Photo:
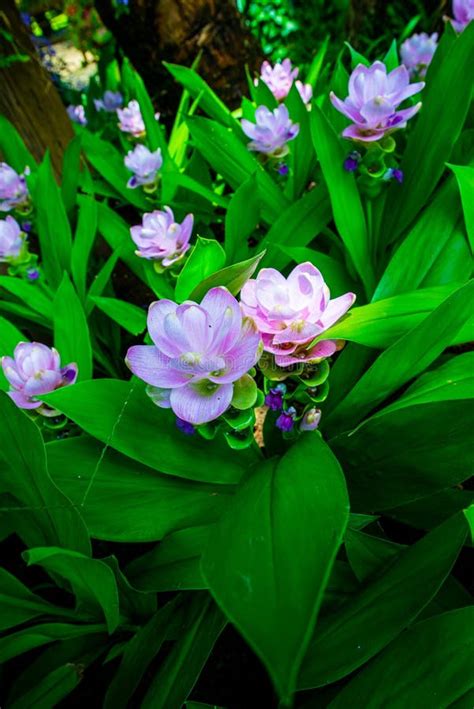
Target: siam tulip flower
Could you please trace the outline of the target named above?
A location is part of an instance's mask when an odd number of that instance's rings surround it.
[[[300,70],[296,67],[293,68],[290,59],[286,58],[282,63],[276,63],[273,67],[268,61],[264,61],[261,68],[260,79],[266,84],[277,101],[281,101],[285,99],[289,93],[294,82],[304,103],[308,103],[312,97],[312,87],[308,84],[304,84],[300,81],[295,81]]]
[[[215,287],[208,291],[200,305],[190,301],[180,305],[165,299],[151,304],[148,315],[148,331],[154,344],[150,346],[135,346],[130,348],[127,354],[126,362],[133,373],[150,385],[148,392],[154,403],[163,408],[171,408],[178,418],[194,425],[210,422],[225,412],[231,404],[234,393],[234,383],[246,374],[257,362],[261,353],[261,338],[253,322],[243,318],[238,302],[224,287]]]
[[[458,32],[462,32],[474,18],[474,0],[453,0],[453,11],[454,19],[450,20],[454,28]]]
[[[139,105],[136,100],[131,100],[128,105],[124,109],[117,108],[117,114],[119,121],[118,127],[122,132],[129,133],[135,137],[139,137],[145,135],[145,126]]]
[[[142,225],[131,227],[131,235],[134,242],[139,248],[135,253],[141,257],[159,262],[161,266],[165,268],[171,266],[183,257],[190,247],[189,242],[192,232],[194,219],[192,214],[188,214],[181,224],[175,222],[173,211],[169,207],[165,207],[163,211],[159,210],[143,215]]]
[[[421,106],[421,102],[406,109],[397,110],[399,105],[408,98],[421,91],[424,86],[423,82],[409,84],[409,73],[406,67],[402,65],[387,74],[387,70],[383,62],[377,61],[369,67],[359,64],[352,73],[349,80],[349,96],[343,101],[337,97],[331,91],[330,98],[335,108],[349,118],[354,123],[343,131],[343,136],[350,139],[366,142],[378,141],[391,132],[405,127],[408,120],[418,112]]]
[[[291,431],[294,425],[294,421],[296,413],[295,407],[290,407],[285,411],[283,411],[277,419],[275,423],[276,427],[285,432]]]
[[[296,363],[315,362],[332,355],[337,349],[337,343],[332,340],[322,340],[311,346],[312,341],[322,334],[345,314],[355,301],[355,294],[347,293],[330,301],[330,292],[320,272],[309,261],[295,267],[287,279],[276,269],[266,268],[261,270],[256,279],[251,279],[243,286],[241,294],[241,306],[245,315],[253,319],[258,329],[262,334],[264,349],[274,355],[277,366],[286,367]]]
[[[24,236],[18,223],[13,217],[7,216],[5,220],[0,220],[0,263],[10,261],[16,259],[20,256],[24,242]]]
[[[85,111],[84,106],[80,105],[69,105],[67,108],[67,112],[71,121],[79,125],[86,126],[87,124],[87,119],[85,115]]]
[[[300,423],[300,430],[305,431],[312,431],[317,429],[319,425],[321,417],[321,410],[314,408],[310,408],[304,415]]]
[[[160,147],[152,153],[145,145],[137,144],[134,149],[128,152],[124,159],[125,166],[134,173],[126,185],[133,189],[139,186],[146,186],[155,185],[157,177],[157,173],[161,167],[163,162]]]
[[[0,161],[0,211],[6,212],[21,206],[27,203],[29,196],[28,189],[26,184],[25,175],[29,174],[29,168],[25,168],[24,174],[20,175],[11,167],[6,163]]]
[[[62,387],[75,383],[78,372],[77,365],[73,363],[61,368],[59,353],[43,344],[35,342],[29,343],[21,342],[15,348],[13,358],[5,355],[1,361],[3,372],[11,387],[8,394],[18,407],[24,409],[35,409],[41,414],[47,416],[54,416],[59,413],[42,402],[40,397]]]
[[[416,76],[424,78],[426,74],[427,68],[432,59],[437,47],[438,33],[433,33],[431,36],[426,33],[414,34],[401,45],[400,51],[402,63],[405,65],[409,72],[411,77]]]
[[[292,123],[289,117],[288,109],[282,104],[272,111],[263,105],[257,108],[255,114],[256,122],[255,124],[243,118],[241,123],[244,133],[253,140],[248,145],[250,150],[263,153],[275,157],[282,157],[288,153],[287,142],[294,139],[299,134],[299,125]]]
[[[94,99],[94,104],[97,111],[104,111],[110,113],[115,113],[117,109],[121,107],[123,103],[123,95],[119,92],[115,92],[108,90],[102,95],[104,96],[100,99]]]

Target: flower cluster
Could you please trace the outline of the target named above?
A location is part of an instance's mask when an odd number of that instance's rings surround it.
[[[428,67],[432,59],[437,48],[438,37],[438,33],[433,33],[431,36],[426,33],[415,34],[404,42],[401,46],[400,50],[401,60],[403,64],[408,70],[411,77],[415,77],[424,78]]]
[[[400,104],[410,97],[420,92],[424,86],[423,82],[410,84],[410,76],[407,68],[402,65],[388,73],[384,63],[377,61],[369,67],[359,64],[352,73],[349,82],[349,95],[343,102],[331,91],[330,98],[335,108],[351,120],[352,124],[343,131],[343,136],[350,139],[365,142],[379,141],[392,132],[405,127],[408,120],[418,112],[421,106],[421,102],[407,108],[399,110]]]
[[[136,100],[131,100],[125,108],[117,108],[117,116],[119,120],[118,126],[121,131],[129,134],[135,137],[142,137],[145,133],[145,126],[139,104]]]
[[[125,166],[134,173],[126,185],[133,189],[142,186],[151,189],[155,188],[157,180],[157,174],[161,167],[163,162],[161,150],[160,147],[152,153],[145,145],[137,144],[134,149],[128,152],[124,159]]]
[[[29,168],[25,168],[24,173],[20,175],[10,166],[6,163],[2,162],[0,164],[0,211],[7,212],[13,209],[20,208],[27,205],[29,198],[29,194],[26,182],[25,175],[29,174]]]
[[[312,96],[312,88],[310,84],[304,84],[300,81],[296,79],[300,70],[296,67],[292,67],[290,59],[286,58],[280,63],[276,63],[273,67],[268,61],[264,61],[261,67],[260,80],[266,84],[277,101],[281,101],[285,99],[289,93],[294,83],[304,103],[310,103]]]
[[[189,247],[189,243],[192,232],[194,219],[192,214],[188,214],[180,225],[176,222],[173,212],[169,207],[144,214],[141,225],[131,227],[131,236],[138,248],[135,254],[146,259],[155,261],[160,268],[167,268],[183,258]]]
[[[67,108],[67,112],[69,117],[71,121],[79,125],[86,126],[88,121],[85,114],[85,110],[83,105],[79,104],[80,105],[69,105]]]
[[[115,113],[117,109],[121,108],[123,101],[123,95],[119,92],[115,92],[108,90],[104,92],[104,93],[101,99],[94,99],[94,106],[97,111],[102,111],[110,113]]]
[[[266,106],[261,106],[256,109],[255,116],[256,124],[242,118],[241,123],[243,131],[252,140],[248,145],[250,150],[262,153],[274,158],[278,158],[282,157],[288,153],[288,148],[287,143],[295,138],[299,132],[299,125],[291,122],[287,107],[281,104],[271,112]]]
[[[20,342],[15,348],[13,357],[7,356],[2,357],[1,363],[4,374],[10,385],[10,389],[7,393],[19,408],[26,409],[35,409],[39,413],[45,416],[54,416],[59,413],[41,401],[41,397],[59,388],[75,383],[78,372],[77,365],[73,363],[61,368],[59,353],[43,344],[35,342],[30,343]]]

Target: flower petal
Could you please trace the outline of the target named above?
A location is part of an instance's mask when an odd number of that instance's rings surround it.
[[[206,423],[215,419],[225,412],[230,405],[233,394],[233,384],[229,383],[223,384],[214,384],[204,381],[196,383],[189,383],[185,386],[178,389],[173,389],[170,396],[171,407],[176,415],[181,419],[195,425]]]
[[[177,370],[170,367],[170,358],[162,354],[155,346],[139,345],[130,348],[127,353],[126,360],[127,365],[133,373],[148,384],[161,388],[169,388],[182,386],[189,381],[189,376],[186,372]]]

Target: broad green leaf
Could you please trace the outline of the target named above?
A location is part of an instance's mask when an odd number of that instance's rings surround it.
[[[348,519],[348,500],[344,480],[338,462],[321,438],[316,434],[302,437],[281,460],[272,460],[255,470],[236,495],[227,511],[215,527],[203,555],[202,568],[211,592],[230,620],[238,629],[265,664],[282,698],[287,701],[294,691],[298,672],[315,623],[319,608]]]
[[[343,42],[349,51],[351,59],[351,63],[352,69],[355,69],[357,65],[362,64],[363,66],[370,67],[371,63],[365,56],[352,47],[350,43],[346,41],[347,42]]]
[[[195,195],[199,195],[212,204],[225,208],[229,206],[229,198],[218,193],[202,184],[202,183],[186,174],[177,172],[163,174],[163,195],[167,189],[174,193],[177,188],[182,188],[182,190],[190,192]]]
[[[244,261],[226,267],[214,273],[199,284],[192,292],[190,296],[191,299],[199,302],[210,289],[217,286],[224,286],[235,296],[239,293],[243,286],[256,270],[265,252],[264,251]]]
[[[224,266],[226,255],[221,245],[215,240],[198,237],[197,241],[190,254],[186,259],[185,263],[178,277],[175,288],[175,297],[179,303],[187,299],[199,284]]]
[[[119,605],[121,617],[124,616],[132,623],[141,624],[149,620],[152,615],[156,612],[157,606],[157,599],[156,595],[143,592],[133,587],[121,569],[116,556],[107,556],[100,560],[111,569],[114,575],[118,591]]]
[[[81,144],[82,138],[80,134],[74,137],[69,143],[64,153],[63,160],[61,190],[62,198],[67,214],[73,210],[76,204],[76,199],[79,182],[81,165]]]
[[[348,683],[329,705],[330,709],[344,709],[349,706],[354,709],[377,709],[383,706],[392,709],[427,706],[438,707],[458,706],[456,702],[472,690],[472,659],[474,651],[474,608],[467,607],[436,616],[415,625],[399,636],[390,646]]]
[[[16,632],[0,638],[0,663],[3,663],[30,650],[59,640],[70,639],[77,637],[105,632],[106,629],[104,624],[84,625],[61,623],[43,623]]]
[[[391,44],[387,52],[382,60],[386,67],[388,72],[394,70],[399,64],[397,45],[397,40],[393,39]]]
[[[23,555],[28,564],[40,564],[48,573],[61,577],[76,598],[76,610],[79,615],[90,616],[90,619],[105,620],[109,634],[114,632],[119,623],[119,603],[117,587],[113,571],[99,559],[93,559],[77,552],[56,547],[38,547],[24,551]]]
[[[5,116],[0,115],[0,151],[5,161],[19,173],[23,173],[26,166],[33,170],[36,166],[36,162],[31,154],[26,147],[24,142],[16,129]]]
[[[295,84],[293,84],[288,95],[285,100],[285,104],[289,110],[290,116],[293,122],[299,124],[299,133],[297,139],[291,142],[290,147],[290,154],[288,159],[290,164],[290,172],[285,193],[286,194],[295,198],[306,191],[316,164],[316,157],[312,148],[312,144],[310,124],[310,114],[306,105],[303,101]]]
[[[40,682],[35,686],[30,688],[16,701],[8,704],[11,709],[27,709],[30,707],[53,707],[58,705],[62,699],[72,692],[81,680],[81,674],[78,667],[70,663],[59,667],[48,675],[42,678]]]
[[[471,249],[474,254],[474,167],[454,165],[448,165],[455,174],[460,192],[464,215],[465,224]]]
[[[94,199],[88,196],[82,196],[79,200],[79,205],[78,220],[72,249],[71,270],[74,284],[78,293],[83,301],[86,294],[89,258],[93,247],[96,235],[98,218],[98,204]]]
[[[381,354],[335,411],[332,416],[347,430],[390,395],[429,366],[452,341],[456,334],[472,314],[474,303],[474,280],[457,290],[445,300],[426,318]]]
[[[324,618],[318,625],[307,652],[299,679],[299,689],[306,689],[326,685],[348,675],[383,649],[412,622],[435,595],[449,573],[466,538],[467,528],[466,522],[462,515],[456,515],[401,553],[393,564],[383,573],[364,587],[335,613]]]
[[[335,223],[342,240],[369,296],[375,284],[371,255],[369,247],[369,236],[361,201],[354,176],[342,168],[346,156],[345,151],[338,137],[320,109],[315,106],[312,112],[312,137],[317,156],[329,191]]]
[[[80,300],[66,272],[54,298],[54,337],[55,345],[62,359],[63,366],[72,362],[78,363],[78,380],[90,379],[92,375],[92,353],[88,323]]]
[[[51,475],[56,483],[81,510],[91,535],[99,539],[129,542],[148,542],[161,539],[176,530],[213,521],[222,513],[233,491],[232,487],[203,484],[163,475],[110,449],[101,457],[103,446],[97,441],[84,437],[48,443],[46,447]]]
[[[41,262],[50,286],[55,289],[60,285],[64,271],[69,271],[71,266],[72,236],[70,225],[60,191],[56,183],[53,173],[49,153],[38,168],[35,195],[35,204],[37,211],[37,224],[41,254]]]
[[[221,437],[211,442],[199,436],[178,435],[173,415],[169,411],[158,408],[145,393],[145,387],[139,380],[133,379],[129,382],[109,379],[101,379],[82,383],[59,389],[43,398],[49,402],[74,421],[84,430],[107,445],[163,473],[193,480],[226,484],[238,482],[247,466],[259,459],[253,448],[229,456],[228,446]],[[155,443],[159,435],[159,446]]]
[[[240,257],[248,253],[248,249],[247,240],[255,229],[260,217],[260,205],[258,195],[258,186],[255,175],[251,175],[236,191],[230,201],[225,218],[225,249],[228,260],[231,262],[235,259],[236,255]]]
[[[455,487],[442,490],[438,492],[417,499],[404,505],[384,510],[384,514],[396,520],[404,523],[418,529],[427,530],[431,529],[444,521],[449,517],[471,505],[474,504],[474,491],[464,490],[459,487]]]
[[[427,84],[420,97],[423,102],[423,106],[414,128],[409,137],[401,165],[404,175],[403,185],[392,185],[386,203],[383,230],[385,239],[392,240],[408,226],[426,202],[442,175],[454,145],[462,129],[471,103],[472,83],[470,72],[474,47],[474,25],[470,24],[452,43],[446,32],[435,55],[427,77]],[[448,52],[444,52],[444,45],[449,46]]]
[[[461,219],[459,219],[454,229],[450,235],[447,243],[420,284],[422,288],[446,284],[459,283],[465,283],[470,279],[473,273],[474,263],[470,248]]]
[[[142,281],[146,282],[145,267],[144,260],[138,257],[135,252],[135,245],[130,236],[130,228],[127,222],[103,202],[98,205],[98,229],[113,251],[119,251],[120,257],[127,265]]]
[[[188,697],[202,670],[215,643],[226,624],[224,616],[207,593],[200,593],[192,595],[184,620],[184,627],[174,645],[155,676],[142,702],[143,709],[179,709]]]
[[[4,318],[0,316],[0,357],[7,355],[11,356],[17,344],[22,341],[26,341],[27,339],[14,325]],[[6,379],[3,373],[3,369],[0,368],[0,389],[5,391],[9,388],[9,384]]]
[[[137,306],[119,299],[94,296],[91,296],[91,299],[97,306],[101,310],[114,321],[133,335],[138,335],[144,332],[146,328],[147,315],[145,311]]]
[[[43,545],[59,545],[65,549],[73,549],[85,554],[90,554],[90,544],[86,528],[77,510],[51,479],[48,472],[44,446],[40,430],[32,420],[12,402],[6,394],[0,391],[0,460],[4,459],[8,467],[6,477],[0,472],[2,487],[17,499],[24,506],[21,515],[26,521],[30,520],[34,523],[35,535],[29,534],[27,541],[28,546]]]
[[[28,307],[44,316],[48,320],[52,320],[53,314],[53,304],[48,291],[42,288],[42,284],[35,282],[30,282],[10,276],[0,275],[0,289],[3,288],[27,305]]]

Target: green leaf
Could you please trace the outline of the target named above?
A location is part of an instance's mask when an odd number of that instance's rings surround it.
[[[54,289],[60,285],[64,271],[69,271],[71,266],[72,238],[71,229],[64,204],[53,174],[49,152],[38,169],[35,196],[35,204],[37,211],[37,224],[42,260],[42,266],[45,272],[50,286]]]
[[[26,281],[10,276],[0,275],[0,287],[6,290],[17,298],[23,301],[28,307],[44,316],[48,320],[52,320],[53,316],[53,304],[50,298],[48,291],[42,288],[40,284]]]
[[[365,586],[335,613],[326,617],[319,623],[305,658],[299,680],[299,690],[322,686],[336,681],[354,671],[386,646],[405,628],[412,622],[435,595],[450,571],[466,538],[466,522],[462,515],[456,515],[401,553],[390,567],[373,581]]]
[[[92,353],[88,323],[80,300],[66,272],[60,286],[57,291],[54,302],[54,337],[55,345],[62,359],[63,366],[72,362],[78,363],[78,380],[90,379],[92,375]]]
[[[22,173],[28,165],[32,171],[36,166],[36,161],[26,147],[24,142],[16,129],[5,116],[0,115],[0,151],[5,161],[19,173]]]
[[[199,436],[188,437],[177,435],[174,418],[169,411],[158,408],[145,393],[144,384],[135,378],[131,382],[104,379],[80,383],[59,389],[43,398],[74,421],[88,433],[115,449],[163,473],[193,480],[226,484],[238,482],[247,466],[259,459],[252,448],[230,456],[227,445],[221,437],[211,442]],[[160,445],[155,445],[158,434]]]
[[[239,293],[243,286],[256,270],[265,252],[264,251],[244,261],[226,267],[214,273],[199,284],[191,293],[190,298],[195,301],[200,302],[203,297],[211,288],[219,286],[224,286],[235,296]]]
[[[120,257],[127,265],[137,277],[146,283],[145,267],[144,260],[136,256],[134,243],[131,238],[129,225],[123,218],[104,203],[98,204],[98,228],[100,233],[107,242],[112,250],[120,252]]]
[[[137,335],[143,333],[146,328],[147,316],[146,312],[141,308],[125,301],[114,298],[91,296],[91,300],[107,315],[115,322],[132,334]]]
[[[3,663],[30,650],[59,640],[70,639],[87,635],[101,633],[105,631],[104,624],[84,625],[60,623],[43,623],[19,631],[0,638],[0,663]]]
[[[331,709],[344,709],[349,706],[354,709],[377,709],[382,706],[397,709],[420,706],[455,707],[455,702],[472,689],[472,658],[474,651],[474,608],[467,607],[439,615],[417,624],[401,635],[378,657],[349,682],[329,705]],[[464,706],[472,705],[471,701]]]
[[[63,202],[68,215],[73,210],[76,204],[76,199],[79,182],[81,165],[81,149],[82,135],[76,135],[69,143],[64,153],[63,159],[61,191]]]
[[[151,151],[156,151],[159,147],[162,151],[163,157],[169,164],[168,155],[168,149],[161,125],[155,117],[156,112],[145,85],[141,77],[138,72],[134,72],[134,77],[136,98],[139,104],[146,130],[146,141]]]
[[[7,320],[0,316],[0,357],[7,355],[11,356],[17,344],[22,341],[26,341],[27,338],[12,324]],[[4,377],[3,369],[0,368],[0,389],[4,391],[10,388],[5,376]]]
[[[226,623],[225,618],[206,592],[192,595],[184,621],[184,628],[176,642],[155,676],[142,702],[143,709],[176,709],[180,708],[189,695],[201,672],[213,647]]]
[[[408,381],[420,373],[436,359],[450,343],[463,324],[472,315],[474,303],[474,280],[457,290],[445,300],[420,323],[381,354],[353,388],[351,392],[335,410],[332,416],[347,429],[363,418],[371,410]]]
[[[100,560],[111,569],[114,575],[118,591],[119,605],[121,616],[125,616],[130,622],[140,624],[149,620],[152,615],[156,612],[157,606],[157,599],[156,595],[149,594],[137,589],[132,586],[123,572],[121,571],[120,566],[115,556],[108,556]]]
[[[99,559],[93,559],[75,551],[53,547],[38,547],[24,551],[23,556],[29,565],[34,564],[40,564],[50,574],[59,576],[66,582],[67,586],[76,598],[76,610],[78,614],[88,616],[92,619],[105,620],[109,634],[113,633],[119,623],[119,603],[117,586],[113,571]]]
[[[26,521],[31,520],[34,524],[35,534],[28,534],[27,546],[44,545],[57,545],[67,549],[74,549],[85,554],[90,555],[90,544],[86,528],[77,510],[51,479],[48,472],[44,446],[40,430],[4,393],[0,392],[0,462],[3,458],[8,465],[5,479],[0,469],[0,477],[2,488],[12,494],[24,506],[20,516]]]
[[[460,489],[459,487],[448,489],[444,489],[435,493],[414,500],[406,504],[396,507],[388,509],[384,512],[387,516],[418,529],[426,530],[431,529],[439,524],[457,512],[464,510],[468,506],[474,504],[474,492]]]
[[[27,709],[30,707],[43,708],[57,706],[61,700],[71,693],[81,680],[81,674],[79,668],[72,664],[68,663],[59,667],[46,676],[42,678],[40,682],[33,687],[31,687],[16,701],[8,704],[11,709]]]
[[[382,60],[386,67],[388,72],[392,71],[399,66],[399,62],[397,46],[397,40],[393,39],[391,44],[385,56]]]
[[[384,238],[392,240],[406,228],[427,201],[443,173],[447,161],[463,127],[471,101],[472,85],[470,70],[474,48],[474,25],[470,25],[452,43],[447,32],[442,39],[428,72],[427,84],[421,95],[423,106],[414,128],[409,137],[401,165],[404,175],[403,185],[391,185],[385,208],[383,226]]]
[[[328,121],[320,109],[315,106],[312,112],[312,135],[314,145],[330,195],[334,219],[337,229],[353,263],[356,270],[360,276],[367,294],[371,294],[375,283],[369,244],[369,237],[362,205],[354,176],[342,168],[346,154],[341,142]]]
[[[355,69],[357,65],[361,64],[364,66],[368,67],[372,64],[366,57],[352,47],[349,42],[345,41],[344,44],[348,48],[351,58],[351,65],[352,69]]]
[[[229,486],[203,484],[163,475],[110,449],[101,457],[103,446],[97,441],[84,437],[48,443],[46,447],[49,467],[54,481],[81,510],[91,535],[99,539],[128,542],[148,542],[158,540],[178,529],[211,522],[221,515],[234,488]],[[86,503],[82,504],[86,494]]]
[[[71,266],[72,277],[77,291],[82,300],[85,298],[87,286],[87,278],[89,259],[94,243],[96,235],[98,219],[98,204],[94,199],[88,196],[83,196],[79,198],[79,205],[78,220],[72,249]]]
[[[191,294],[197,286],[209,276],[223,267],[226,259],[226,255],[221,245],[215,240],[198,237],[197,241],[190,254],[186,259],[184,266],[179,275],[176,283],[175,292],[175,296],[178,302],[188,299]]]
[[[474,254],[474,167],[454,165],[448,165],[455,175],[461,195],[465,224],[471,249]]]
[[[260,217],[260,205],[258,197],[258,185],[255,175],[251,175],[236,191],[232,197],[228,207],[225,219],[225,250],[229,261],[231,262],[235,259],[236,255],[241,256],[248,253],[248,248],[247,241],[258,224]]]
[[[269,461],[255,471],[235,496],[231,505],[213,531],[202,561],[202,569],[212,594],[226,614],[265,664],[282,698],[287,701],[294,691],[298,671],[313,629],[326,585],[348,520],[348,500],[343,476],[337,461],[318,434],[303,436],[281,460]]]

